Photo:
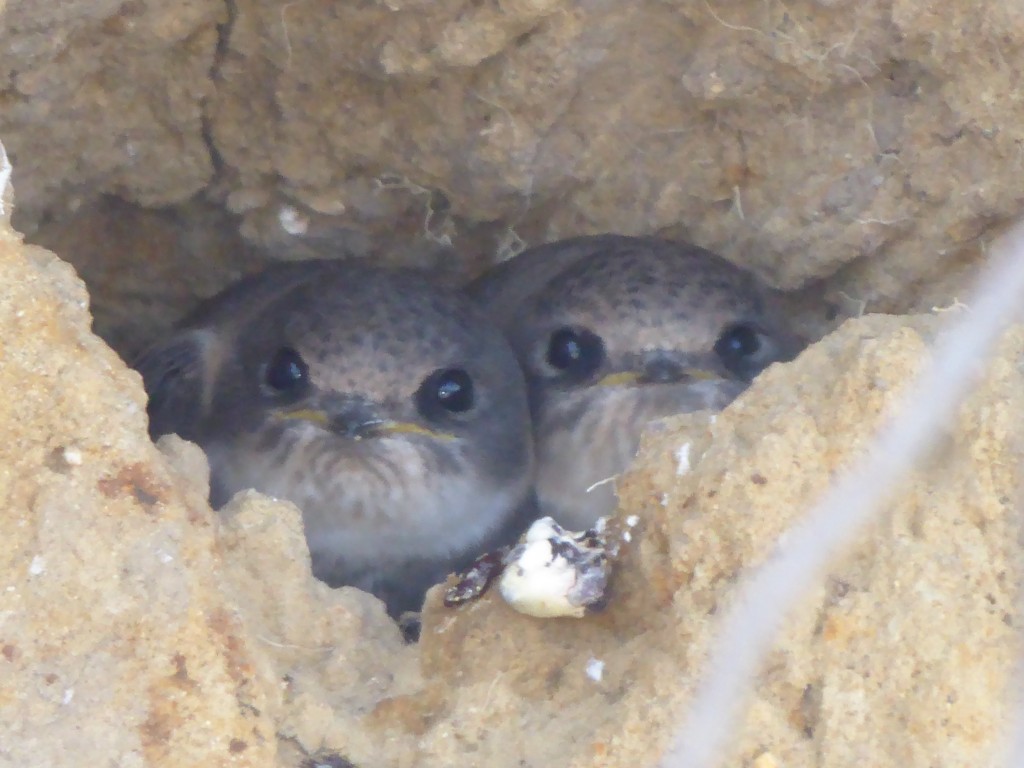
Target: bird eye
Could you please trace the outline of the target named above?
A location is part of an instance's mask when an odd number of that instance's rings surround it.
[[[762,334],[749,324],[740,323],[726,327],[715,344],[714,351],[728,370],[744,377],[750,376],[756,371],[757,365],[756,357],[762,349]]]
[[[473,381],[468,373],[459,367],[435,371],[422,384],[417,395],[421,412],[428,416],[437,414],[439,410],[452,414],[464,413],[473,407],[475,400]]]
[[[550,337],[546,357],[547,362],[555,369],[579,380],[587,379],[600,367],[604,360],[604,346],[602,340],[595,334],[587,330],[566,327],[555,331]]]
[[[283,395],[297,395],[308,383],[308,367],[299,354],[293,349],[285,347],[278,350],[267,365],[264,372],[264,381],[267,387],[275,393]]]

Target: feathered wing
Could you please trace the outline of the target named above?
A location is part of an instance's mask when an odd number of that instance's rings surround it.
[[[208,331],[194,329],[181,331],[142,352],[132,365],[141,374],[148,397],[149,432],[153,440],[164,434],[177,434],[185,439],[196,441],[201,419],[206,408],[209,390],[207,360],[212,340]]]

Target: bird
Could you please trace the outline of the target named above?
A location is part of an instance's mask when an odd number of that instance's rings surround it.
[[[294,503],[301,511],[314,575],[332,587],[353,586],[379,596],[393,618],[420,608],[427,588],[470,564],[480,553],[513,541],[532,518],[533,443],[524,376],[506,338],[465,295],[433,284],[420,273],[381,269],[349,260],[326,259],[280,264],[241,280],[207,301],[134,362],[147,390],[151,437],[173,433],[202,447],[210,463],[212,507],[221,507],[239,491],[250,488]]]
[[[753,378],[772,363],[792,359],[803,345],[778,303],[780,295],[751,273],[698,246],[651,237],[605,234],[570,238],[530,248],[497,265],[466,286],[466,291],[507,335],[525,371],[534,430],[537,462],[536,488],[539,511],[578,531],[615,511],[614,480],[632,461],[645,426],[653,420],[684,412],[723,409],[747,387]]]

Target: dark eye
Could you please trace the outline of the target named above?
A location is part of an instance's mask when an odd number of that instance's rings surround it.
[[[721,335],[714,346],[714,350],[728,370],[742,376],[751,376],[757,369],[757,357],[762,348],[762,336],[755,328],[747,324],[736,324],[726,328]]]
[[[590,377],[600,367],[604,360],[604,347],[600,337],[585,329],[563,328],[552,333],[549,341],[546,360],[555,369],[580,380]]]
[[[283,347],[276,352],[266,367],[264,374],[264,382],[269,389],[277,394],[297,395],[308,385],[308,369],[301,357],[294,349]]]
[[[475,400],[473,381],[465,370],[458,368],[437,370],[425,380],[419,389],[418,398],[420,409],[425,415],[432,415],[442,411],[453,414],[465,413],[473,407]]]

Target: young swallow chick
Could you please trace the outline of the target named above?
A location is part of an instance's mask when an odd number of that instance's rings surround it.
[[[148,393],[151,436],[176,433],[204,448],[211,467],[211,502],[216,508],[247,487],[294,503],[301,509],[314,575],[333,586],[352,585],[380,596],[393,616],[419,608],[427,588],[467,565],[484,550],[512,541],[531,518],[533,454],[525,383],[513,351],[499,331],[464,296],[433,286],[418,275],[385,271],[341,261],[313,261],[279,265],[231,287],[199,308],[171,337],[147,351],[137,363]]]
[[[616,500],[611,479],[623,471],[635,455],[643,429],[650,421],[676,413],[724,408],[768,365],[793,358],[800,346],[768,288],[753,275],[700,247],[653,238],[604,235],[574,238],[532,248],[493,269],[469,287],[470,293],[509,337],[527,376],[537,452],[537,491],[540,510],[573,530],[582,530],[614,510]]]

